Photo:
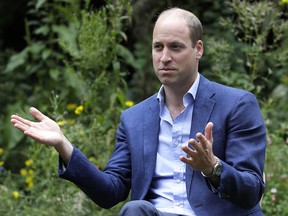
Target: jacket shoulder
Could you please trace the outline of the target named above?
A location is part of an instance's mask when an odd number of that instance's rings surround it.
[[[230,99],[236,99],[245,95],[245,96],[253,98],[256,98],[255,95],[250,92],[246,90],[229,86],[209,80],[203,76],[201,76],[199,88],[199,92],[205,92],[210,95],[211,98],[215,98]]]
[[[155,94],[142,101],[127,109],[123,111],[122,115],[120,116],[123,118],[134,116],[138,116],[146,112],[147,110],[152,109],[153,109],[158,106],[157,94]]]

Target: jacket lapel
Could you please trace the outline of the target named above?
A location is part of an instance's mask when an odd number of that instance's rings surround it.
[[[215,101],[211,99],[215,93],[211,88],[207,79],[202,76],[201,75],[199,86],[197,92],[195,101],[194,106],[192,121],[190,134],[191,138],[195,138],[196,133],[200,132],[203,133],[205,129],[206,124],[208,123],[212,113],[215,103]]]
[[[159,104],[156,95],[152,99],[147,111],[143,113],[144,117],[143,132],[144,130],[143,145],[143,159],[145,172],[144,179],[143,183],[144,181],[146,188],[144,189],[145,193],[141,195],[144,196],[148,190],[151,183],[155,168],[157,153],[160,124],[159,111]]]
[[[205,78],[201,75],[200,80],[194,104],[194,107],[192,117],[191,129],[190,133],[190,137],[195,139],[196,137],[196,133],[200,132],[203,133],[205,129],[206,124],[208,123],[215,105],[215,101],[211,99],[215,93],[212,89],[210,85],[209,86],[210,81]],[[193,178],[194,173],[193,169],[189,166],[186,166],[186,179],[187,193],[189,197],[189,195],[191,191],[191,185]]]

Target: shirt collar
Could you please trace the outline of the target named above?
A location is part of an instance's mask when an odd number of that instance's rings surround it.
[[[198,72],[197,75],[196,79],[188,91],[184,96],[183,99],[185,100],[186,95],[188,94],[192,95],[193,99],[195,100],[199,84],[200,78],[200,76]],[[157,98],[160,103],[164,103],[165,99],[164,92],[164,88],[163,84],[160,88],[160,90],[158,92]]]

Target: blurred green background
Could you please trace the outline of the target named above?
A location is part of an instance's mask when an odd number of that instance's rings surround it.
[[[59,179],[57,175],[58,155],[51,149],[36,143],[25,137],[10,124],[10,115],[16,113],[30,119],[28,107],[35,106],[58,123],[70,141],[80,148],[97,167],[103,169],[113,149],[120,114],[125,109],[155,93],[160,87],[152,68],[151,59],[151,36],[154,22],[159,12],[169,7],[179,7],[190,10],[197,15],[203,24],[205,52],[200,64],[200,72],[210,79],[228,85],[245,89],[252,92],[257,96],[267,127],[268,138],[265,171],[267,187],[261,204],[265,215],[288,215],[288,179],[287,175],[288,137],[288,20],[288,0],[263,1],[233,0],[229,1],[215,0],[190,1],[120,0],[56,0],[52,1],[40,0],[0,0],[0,174],[0,215],[71,215],[116,215],[122,204],[108,210],[101,209],[94,204],[72,183]]]

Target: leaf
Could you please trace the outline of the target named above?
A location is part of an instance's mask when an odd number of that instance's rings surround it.
[[[27,58],[28,49],[27,48],[23,50],[19,53],[11,56],[9,60],[7,66],[6,64],[5,72],[8,73],[13,71],[18,67],[22,65],[26,62]]]
[[[15,128],[13,126],[10,122],[10,117],[11,115],[16,113],[19,112],[21,105],[20,103],[15,103],[17,104],[12,104],[7,106],[7,114],[4,119],[4,122],[8,122],[5,124],[3,124],[3,129],[2,127],[3,133],[3,142],[8,149],[11,149],[18,145],[23,138],[24,136],[24,134],[19,131]]]
[[[40,35],[48,35],[49,33],[49,29],[47,25],[43,26],[42,26],[37,29],[36,29],[34,33]]]
[[[37,10],[47,1],[45,0],[37,0],[37,2],[35,7]]]
[[[86,83],[82,80],[80,76],[76,74],[76,72],[71,68],[67,68],[64,73],[64,77],[67,84],[74,89],[78,97],[82,98],[84,94],[85,95],[86,90],[85,85],[86,87]]]
[[[45,60],[51,55],[52,51],[49,49],[45,49],[42,53],[42,59]]]
[[[50,69],[49,72],[50,77],[54,80],[57,80],[59,76],[60,73],[59,70],[55,69]]]
[[[71,24],[71,25],[67,27],[63,25],[61,26],[54,25],[52,28],[59,36],[59,44],[71,54],[71,55],[75,56],[79,55],[78,54],[77,42],[76,41],[78,33],[75,26]]]
[[[116,51],[118,56],[122,57],[125,61],[127,63],[131,66],[136,68],[135,59],[133,55],[129,49],[119,44],[117,44],[116,47]]]

